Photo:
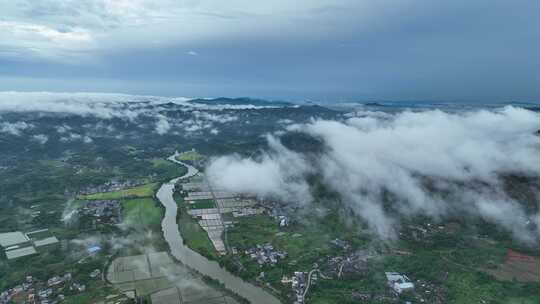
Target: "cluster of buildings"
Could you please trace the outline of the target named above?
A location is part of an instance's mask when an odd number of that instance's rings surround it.
[[[119,224],[122,220],[121,204],[117,201],[113,200],[93,200],[85,203],[83,207],[77,210],[79,215],[92,217],[97,222],[105,224]]]
[[[289,218],[287,216],[281,215],[279,216],[278,217],[279,227],[283,228],[288,226],[289,224]]]
[[[392,297],[384,294],[375,294],[368,292],[357,291],[353,291],[351,294],[351,299],[358,302],[362,303],[366,303],[377,302],[377,303],[382,302],[387,303],[385,302],[390,302],[394,301],[395,303],[395,298]]]
[[[330,243],[336,247],[341,249],[345,251],[347,251],[351,249],[351,247],[349,243],[345,241],[338,238],[335,239],[330,241]]]
[[[446,292],[445,288],[439,285],[428,282],[424,280],[419,279],[419,280],[414,281],[415,287],[415,291],[417,295],[419,302],[423,303],[438,304],[442,304],[446,303]]]
[[[42,250],[47,250],[59,244],[59,240],[48,231],[48,229],[43,229],[25,233],[20,231],[0,233],[0,244],[8,260],[15,259],[36,254]]]
[[[86,195],[98,193],[117,191],[142,185],[147,182],[143,180],[132,180],[122,181],[115,179],[98,186],[88,186],[83,188],[79,191],[79,195]]]
[[[21,284],[0,293],[0,304],[14,303],[43,304],[48,304],[57,303],[65,299],[65,293],[70,293],[70,294],[82,292],[86,291],[86,285],[73,282],[71,273],[67,273],[61,276],[54,276],[45,281],[40,281],[35,279],[31,276],[27,276],[25,282]]]
[[[257,262],[261,267],[265,265],[270,265],[274,266],[278,261],[287,257],[287,253],[283,251],[274,250],[276,249],[272,245],[267,243],[268,244],[258,245],[245,251],[245,254],[249,256],[253,260],[257,261]]]
[[[305,299],[311,286],[317,284],[319,278],[319,274],[324,278],[326,278],[320,271],[316,262],[313,269],[307,273],[300,271],[296,271],[291,278],[284,276],[281,281],[282,285],[283,284],[291,283],[292,290],[293,292],[294,304],[301,304],[305,303]]]
[[[457,223],[450,222],[452,223],[440,224],[428,223],[416,224],[412,224],[404,226],[400,232],[400,237],[406,239],[410,239],[419,242],[430,242],[433,237],[439,234],[444,233],[451,234],[455,233],[460,229],[460,225]]]
[[[299,271],[295,272],[291,278],[284,276],[281,281],[282,284],[286,284],[291,283],[292,291],[293,289],[294,297],[295,299],[294,304],[303,304],[305,300],[305,296],[307,285],[307,280],[306,275],[304,272]]]
[[[297,300],[293,303],[296,304],[303,304],[305,301],[305,295],[307,286],[307,282],[305,273],[303,272],[294,272],[294,274],[291,280],[292,280],[292,288],[294,292],[296,299]]]
[[[415,287],[415,286],[407,276],[396,272],[385,272],[386,277],[388,286],[397,294],[400,294],[407,291],[413,291]]]
[[[36,209],[41,206],[37,204],[33,205],[31,205],[30,208],[32,210],[30,214],[31,218],[35,218],[41,215],[41,211],[40,210],[36,210]]]
[[[361,302],[380,301],[390,301],[405,292],[414,291],[415,289],[415,285],[406,275],[395,272],[385,272],[387,283],[394,295],[384,294],[375,294],[370,292],[354,291],[351,294],[352,300]],[[281,281],[281,283],[286,284],[291,283],[295,301],[294,304],[301,304],[305,303],[305,298],[311,285],[316,284],[319,274],[324,278],[329,278],[319,270],[317,264],[315,268],[307,274],[304,272],[298,271],[290,278],[284,276]],[[425,302],[425,298],[419,297],[420,302]],[[421,285],[427,287],[427,282]],[[347,262],[340,265],[347,265]],[[432,302],[435,303],[445,303],[443,302]]]
[[[269,216],[273,218],[279,223],[279,227],[284,228],[284,227],[288,227],[290,223],[290,220],[288,216],[287,216],[283,214],[288,214],[287,213],[284,208],[282,208],[278,202],[270,201],[263,201],[264,206],[267,208],[267,212]]]
[[[325,274],[330,277],[334,277],[339,279],[344,278],[351,277],[359,275],[365,275],[369,270],[368,263],[368,259],[372,258],[372,256],[368,254],[361,252],[356,252],[345,256],[338,256],[329,258],[325,268]]]
[[[387,284],[392,292],[391,294],[387,293],[375,293],[363,291],[353,291],[351,294],[351,300],[363,303],[380,302],[388,302],[395,303],[398,296],[404,292],[408,292],[415,291],[415,285],[406,275],[395,272],[384,272],[387,280]],[[426,302],[422,297],[417,297],[420,303],[434,303],[441,304],[445,302]],[[410,304],[410,302],[405,302],[405,304]]]

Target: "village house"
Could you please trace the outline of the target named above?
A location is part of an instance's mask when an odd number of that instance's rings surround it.
[[[410,291],[414,290],[414,285],[409,278],[405,275],[400,274],[396,272],[385,272],[386,278],[387,278],[387,282],[389,286],[395,293],[400,294],[406,291]]]

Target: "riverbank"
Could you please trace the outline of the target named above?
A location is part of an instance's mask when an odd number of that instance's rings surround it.
[[[226,288],[252,303],[263,304],[279,304],[280,302],[276,297],[261,288],[246,282],[220,267],[217,262],[209,260],[203,256],[187,247],[184,243],[176,221],[178,209],[177,203],[174,201],[173,196],[175,184],[180,180],[194,176],[198,173],[197,169],[190,165],[177,160],[176,154],[168,158],[168,160],[187,167],[188,171],[184,176],[178,177],[162,185],[159,189],[156,195],[157,198],[165,208],[165,214],[162,223],[162,229],[164,238],[169,245],[172,256],[185,265],[194,270],[222,284]]]

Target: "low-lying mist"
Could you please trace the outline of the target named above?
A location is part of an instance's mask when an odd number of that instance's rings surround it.
[[[361,112],[350,118],[341,121],[313,120],[308,123],[288,126],[288,131],[307,134],[321,141],[323,145],[322,152],[310,154],[296,152],[284,146],[276,135],[268,135],[268,149],[256,158],[243,158],[238,155],[228,155],[213,159],[205,170],[216,187],[268,197],[272,197],[294,204],[308,204],[314,200],[306,176],[317,174],[330,189],[339,193],[342,201],[380,238],[391,239],[395,237],[401,219],[421,215],[439,219],[458,214],[481,218],[511,232],[515,239],[527,243],[536,243],[539,238],[540,217],[537,201],[535,208],[525,208],[523,203],[510,196],[504,186],[504,176],[513,175],[535,178],[540,176],[540,137],[534,133],[540,128],[540,114],[521,108],[507,107],[497,110],[480,110],[457,113],[449,113],[437,110],[391,114],[376,112]],[[383,204],[388,197],[392,197],[390,212]]]

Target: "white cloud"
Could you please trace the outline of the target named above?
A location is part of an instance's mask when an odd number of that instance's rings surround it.
[[[93,38],[88,31],[77,27],[73,28],[68,31],[62,31],[43,25],[22,22],[0,21],[0,46],[5,49],[10,50],[11,57],[22,59],[26,56],[35,57],[41,57],[60,60],[67,60],[66,56],[71,56],[76,54],[82,50],[87,50],[93,48]]]
[[[344,122],[317,120],[301,125],[293,125],[290,129],[310,134],[322,140],[326,148],[313,164],[294,166],[302,157],[281,147],[258,161],[231,156],[216,159],[209,166],[209,176],[215,179],[216,184],[234,191],[246,191],[265,196],[275,194],[287,200],[290,196],[282,193],[296,192],[283,190],[305,187],[305,180],[298,178],[306,174],[310,167],[318,168],[320,174],[327,185],[341,194],[343,201],[381,237],[393,237],[399,220],[382,209],[386,190],[395,196],[392,202],[393,207],[403,216],[422,214],[437,218],[456,213],[477,215],[513,232],[517,239],[528,241],[540,236],[539,230],[530,233],[525,225],[528,219],[534,221],[540,214],[526,215],[519,203],[508,197],[502,189],[500,173],[515,173],[540,176],[540,138],[533,133],[540,128],[540,114],[519,108],[507,107],[496,111],[479,111],[449,114],[441,111],[405,112],[393,116],[367,115],[348,119]],[[437,191],[427,191],[426,176]],[[442,198],[440,193],[448,193],[447,198]],[[258,177],[264,176],[264,182]]]
[[[383,16],[402,7],[407,1],[393,2],[389,5],[375,5],[365,1],[344,0],[338,5],[332,0],[300,0],[293,3],[285,0],[278,0],[266,3],[243,0],[234,0],[225,2],[205,0],[198,1],[149,0],[13,0],[0,4],[4,19],[1,34],[3,49],[11,49],[15,56],[29,55],[60,60],[74,56],[87,56],[90,52],[94,56],[114,50],[130,48],[145,48],[151,45],[160,45],[181,44],[189,46],[204,41],[213,41],[217,39],[241,37],[280,37],[284,35],[302,37],[319,35],[323,33],[341,32],[349,28],[351,24],[360,22],[371,24],[377,16]]]
[[[71,130],[72,128],[69,126],[65,124],[61,126],[57,126],[56,129],[58,133],[63,134]]]
[[[199,55],[196,51],[190,50],[192,51],[188,51],[187,54],[191,56],[198,56]]]
[[[93,139],[92,138],[88,136],[84,136],[83,138],[83,142],[87,144],[92,143],[93,141]]]
[[[289,119],[281,119],[276,122],[279,124],[281,124],[286,126],[290,125],[294,123],[294,121]]]
[[[209,133],[216,135],[220,132],[218,129],[213,127],[215,123],[224,124],[239,120],[238,116],[229,114],[221,114],[215,113],[214,108],[210,111],[196,110],[191,112],[193,118],[181,122],[180,125],[185,131],[190,132],[197,132],[202,130],[211,129]],[[251,105],[245,105],[237,110],[241,110],[247,108],[251,108]],[[215,105],[218,109],[218,111],[222,109],[223,105]]]
[[[206,112],[198,111],[193,111],[192,113],[197,119],[202,120],[211,121],[209,122],[225,123],[229,122],[236,121],[238,120],[238,116],[227,114],[219,114]]]
[[[1,122],[0,125],[0,132],[5,133],[11,134],[12,135],[19,136],[23,133],[21,132],[28,129],[34,128],[34,125],[24,122],[23,123],[22,121],[13,123],[7,122]]]
[[[309,166],[302,156],[288,150],[274,137],[269,136],[268,139],[271,152],[264,154],[260,160],[244,159],[237,155],[226,156],[213,159],[206,172],[213,184],[219,188],[224,188],[231,191],[245,193],[256,194],[262,197],[276,197],[285,201],[300,203],[305,203],[311,199],[308,186],[303,177],[309,170]]]
[[[142,100],[141,96],[135,96],[119,94],[93,93],[62,93],[40,92],[0,92],[0,111],[11,112],[29,112],[36,111],[52,113],[66,113],[86,116],[90,115],[105,118],[119,117],[132,118],[138,115],[137,111],[124,108],[123,103]]]
[[[76,133],[69,133],[59,139],[61,140],[59,141],[66,142],[70,142],[77,141],[81,140],[86,143],[89,139],[89,142],[88,143],[92,141],[92,140],[90,137],[84,136],[80,134]]]
[[[43,145],[44,144],[48,141],[49,137],[43,134],[32,135],[32,139],[39,143]]]
[[[158,120],[156,123],[155,131],[160,135],[164,135],[165,134],[169,131],[171,127],[166,117],[162,115],[160,115],[158,116]]]
[[[135,119],[142,114],[157,116],[159,111],[167,111],[158,106],[169,103],[174,103],[182,111],[193,111],[193,114],[205,120],[223,123],[238,120],[236,116],[225,114],[220,115],[202,112],[207,111],[237,110],[271,108],[275,108],[279,106],[258,106],[249,104],[243,105],[215,104],[205,104],[189,102],[190,98],[182,97],[165,97],[157,96],[83,92],[73,93],[39,92],[20,92],[6,91],[0,93],[0,112],[31,112],[64,113],[85,116],[94,116],[107,119],[113,118],[130,119]],[[147,103],[151,103],[155,107],[149,110]]]

